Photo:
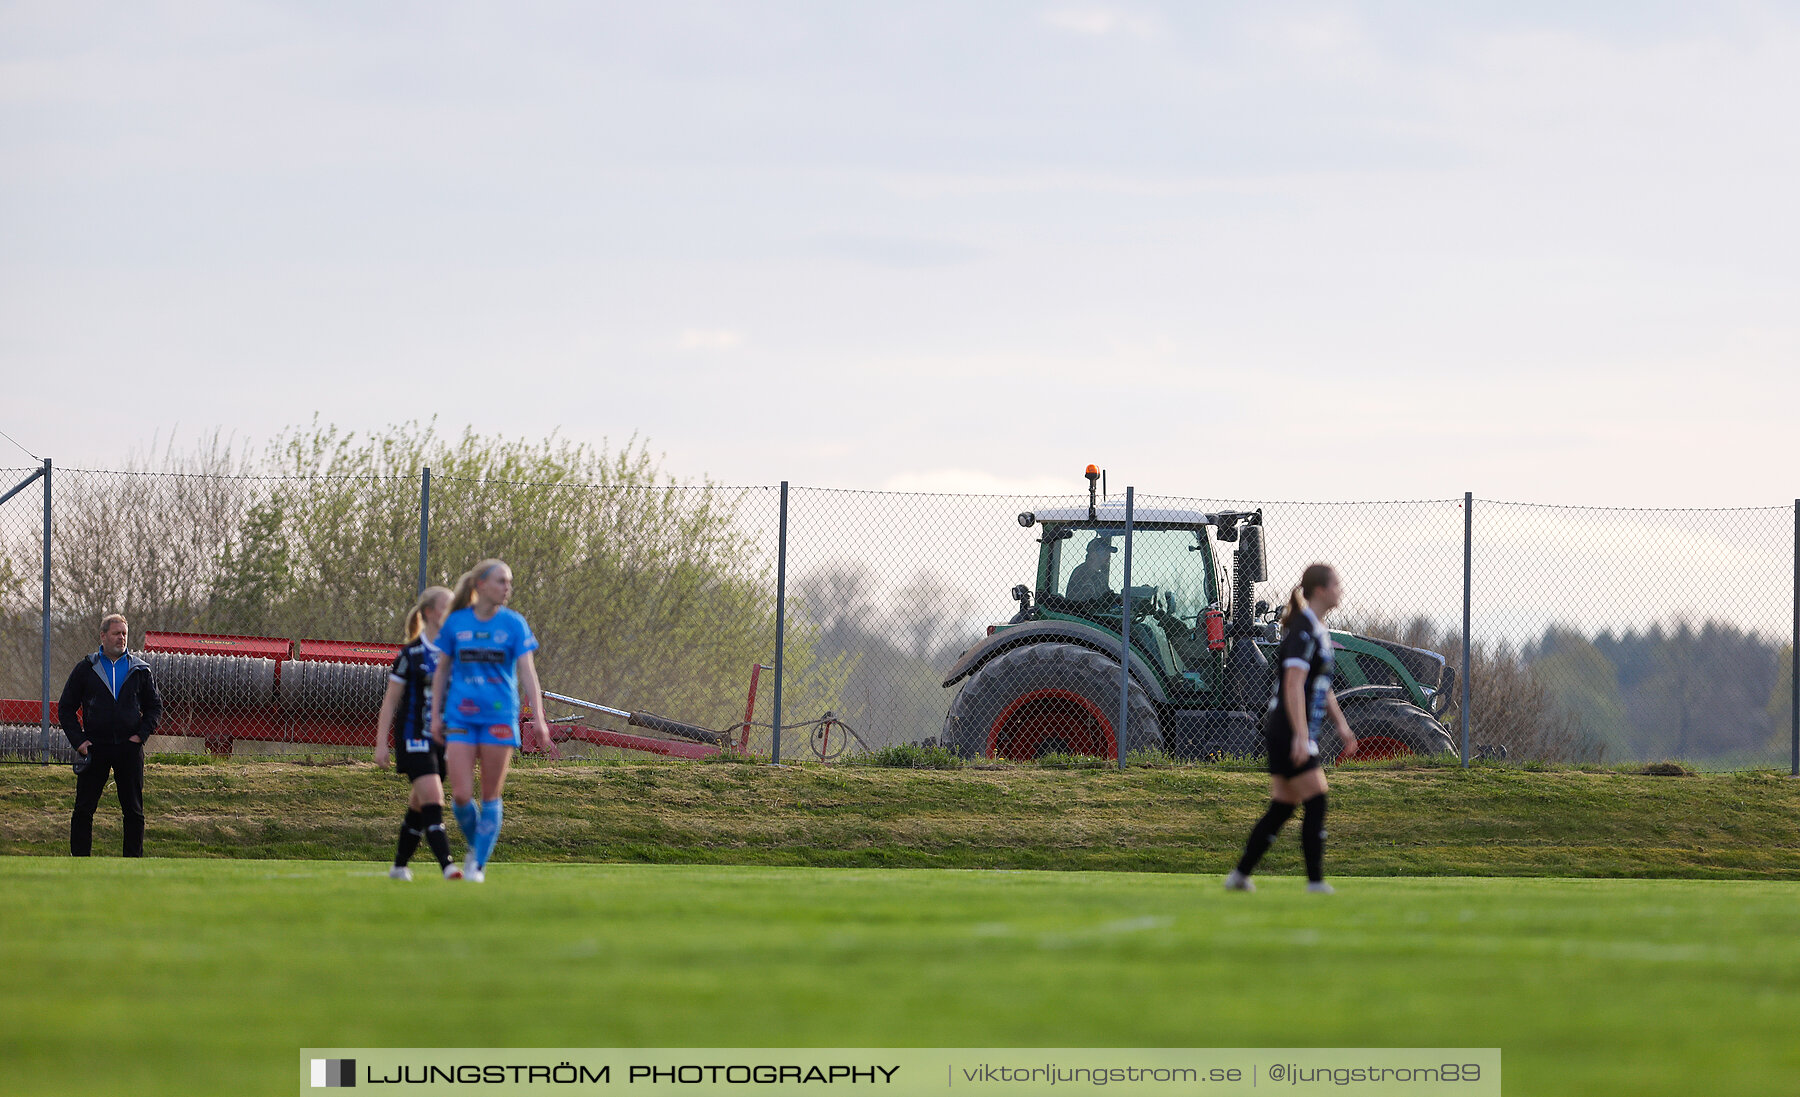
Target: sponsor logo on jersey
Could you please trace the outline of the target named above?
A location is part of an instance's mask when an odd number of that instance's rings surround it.
[[[463,698],[458,705],[458,711],[465,716],[472,716],[478,714],[480,710],[479,704],[471,698]]]

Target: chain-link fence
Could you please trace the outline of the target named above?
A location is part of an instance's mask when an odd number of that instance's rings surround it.
[[[49,580],[44,565],[52,469],[48,461],[39,466],[0,468],[0,758],[67,758],[71,752],[63,736],[45,737],[43,695],[50,691],[44,679],[50,664],[45,647],[48,621],[43,612],[45,588]]]
[[[1091,505],[1087,496],[930,496],[812,490],[796,492],[790,565],[798,577],[795,601],[815,618],[827,651],[849,656],[843,710],[872,745],[925,742],[964,754],[1027,758],[1061,754],[1115,755],[1123,689],[1129,751],[1192,760],[1251,755],[1261,748],[1256,723],[1272,685],[1273,619],[1293,579],[1314,559],[1336,560],[1350,585],[1339,619],[1385,640],[1339,654],[1339,684],[1348,712],[1367,734],[1363,754],[1452,750],[1461,650],[1463,506],[1460,501],[1354,504],[1258,504],[1247,501],[1138,496],[1133,510],[1131,590],[1124,590],[1125,513],[1117,497]],[[1238,581],[1237,550],[1254,525],[1268,579]],[[1135,659],[1130,685],[1119,678],[1117,654],[1128,592]],[[1424,649],[1396,653],[1394,640]]]
[[[1793,639],[1800,625],[1796,604],[1796,513],[1793,507],[1702,510],[1563,507],[1486,501],[1476,503],[1473,545],[1473,629],[1494,665],[1488,687],[1506,689],[1483,719],[1529,750],[1565,742],[1589,756],[1623,760],[1675,758],[1713,768],[1798,767],[1793,706]]]
[[[521,579],[514,605],[530,619],[543,646],[537,662],[547,688],[629,711],[680,713],[676,723],[735,730],[733,745],[768,752],[769,732],[745,735],[743,710],[751,674],[774,648],[776,490],[771,488],[655,488],[438,478],[425,490],[426,477],[359,478],[202,476],[55,470],[49,642],[53,702],[71,668],[96,646],[99,616],[121,611],[133,625],[133,647],[150,663],[166,709],[153,749],[248,754],[332,748],[370,749],[407,609],[421,584],[453,584],[459,572],[484,556],[505,557]],[[41,586],[12,580],[41,566],[28,527],[41,527],[41,508],[13,500],[0,526],[7,661],[0,689],[14,718],[40,693],[39,656],[27,652],[40,633]],[[549,713],[569,740],[565,753],[582,757],[597,710],[564,704]],[[11,757],[39,757],[36,700],[28,727],[10,723],[4,748]],[[810,671],[804,643],[789,643],[790,663],[802,678]]]
[[[519,580],[514,603],[537,631],[551,718],[566,757],[624,750],[695,756],[723,748],[770,756],[779,695],[782,759],[825,758],[907,744],[1013,759],[1126,754],[1201,761],[1256,753],[1255,718],[1270,690],[1274,610],[1307,562],[1329,560],[1342,573],[1337,686],[1365,756],[1461,749],[1465,689],[1470,752],[1495,759],[1624,762],[1673,758],[1711,768],[1794,767],[1795,509],[1607,510],[1451,500],[1363,503],[1287,503],[1137,495],[1127,556],[1122,497],[932,495],[800,488],[779,488],[514,481],[443,476],[264,477],[54,469],[49,603],[50,701],[78,660],[93,649],[102,613],[125,612],[168,706],[153,749],[245,753],[370,749],[403,616],[421,582],[447,584],[480,557],[506,558]],[[34,482],[0,505],[0,755],[41,759],[43,492]],[[1132,634],[1130,679],[1119,675],[1119,633]],[[0,470],[8,487],[37,470]]]

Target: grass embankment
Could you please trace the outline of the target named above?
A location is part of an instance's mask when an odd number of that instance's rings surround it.
[[[1266,777],[1250,770],[1188,767],[1116,771],[1022,767],[944,771],[654,762],[581,766],[521,765],[509,781],[501,860],[1223,872],[1266,797]],[[1800,781],[1772,774],[1654,776],[1640,773],[1478,766],[1471,770],[1428,764],[1338,768],[1332,774],[1329,868],[1343,875],[1453,875],[1800,878]],[[300,858],[378,861],[389,857],[405,794],[402,780],[365,764],[204,762],[148,766],[149,852],[162,856]],[[73,779],[65,766],[0,766],[0,854],[64,853]],[[119,850],[119,815],[109,792],[96,822],[96,851],[110,856]],[[1272,873],[1298,870],[1297,824],[1291,824],[1267,862]]]

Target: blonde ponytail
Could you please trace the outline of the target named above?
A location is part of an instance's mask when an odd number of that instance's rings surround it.
[[[1304,570],[1300,582],[1293,587],[1286,605],[1282,619],[1283,630],[1298,627],[1304,616],[1307,601],[1318,588],[1329,585],[1335,577],[1335,571],[1330,565],[1323,563],[1313,563]]]
[[[432,606],[449,600],[453,594],[448,588],[441,586],[431,586],[422,591],[406,617],[406,643],[411,643],[419,638],[423,631],[425,612]]]
[[[1296,584],[1292,589],[1283,614],[1284,627],[1292,623],[1297,623],[1303,614],[1305,603],[1302,584]]]
[[[495,568],[504,565],[503,561],[493,558],[489,558],[478,563],[460,576],[456,583],[450,607],[451,612],[468,607],[475,602],[475,584]]]

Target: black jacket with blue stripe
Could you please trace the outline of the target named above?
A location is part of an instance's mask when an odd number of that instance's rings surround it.
[[[125,743],[135,735],[142,741],[154,733],[160,721],[163,706],[147,662],[134,653],[127,653],[129,668],[115,698],[98,665],[101,654],[92,652],[74,667],[59,698],[59,721],[72,746],[77,747],[86,740],[99,744]]]

